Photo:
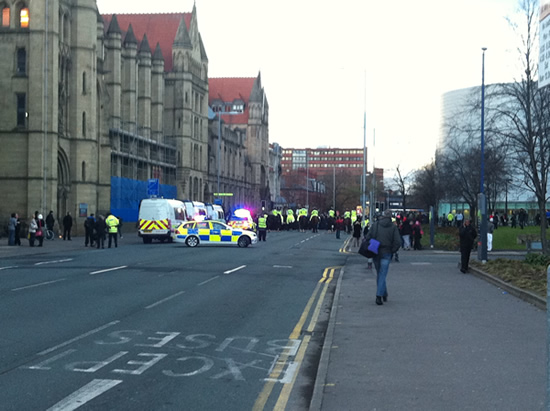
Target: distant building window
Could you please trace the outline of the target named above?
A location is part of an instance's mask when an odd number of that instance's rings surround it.
[[[26,105],[26,94],[24,93],[19,93],[16,95],[17,101],[17,126],[20,127],[25,127],[26,125],[27,114]]]
[[[30,18],[29,13],[29,9],[26,7],[25,7],[20,10],[20,20],[19,20],[21,29],[22,28],[28,28],[29,26]]]
[[[26,73],[26,50],[23,48],[18,48],[17,51],[17,61],[16,74],[21,75],[25,75]]]
[[[84,160],[82,163],[82,180],[83,182],[86,181],[86,163]]]
[[[2,27],[9,27],[10,25],[10,8],[8,7],[3,7],[2,10]]]
[[[82,114],[82,133],[83,137],[86,137],[86,114],[84,111]]]
[[[82,77],[82,94],[86,94],[86,72],[83,72]]]

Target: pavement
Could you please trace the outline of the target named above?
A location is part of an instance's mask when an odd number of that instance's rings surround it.
[[[463,274],[458,270],[459,253],[444,253],[431,250],[415,251],[400,251],[400,262],[391,262],[388,277],[388,302],[380,306],[375,305],[376,271],[367,269],[367,261],[354,249],[348,250],[349,256],[339,275],[310,408],[315,411],[356,410],[545,410],[547,374],[547,312],[528,301],[533,296],[514,295],[505,284],[494,283],[481,272]]]
[[[542,299],[521,292],[515,293],[503,283],[494,282],[482,272],[463,274],[458,270],[459,253],[443,253],[431,250],[400,252],[400,263],[391,262],[388,277],[388,301],[381,306],[375,304],[376,272],[368,269],[366,259],[348,246],[344,251],[348,256],[346,264],[340,271],[310,406],[313,411],[380,410],[545,410],[547,375],[547,316]],[[74,237],[72,241],[44,241],[44,246],[31,248],[25,239],[22,246],[7,246],[6,238],[0,239],[0,258],[16,255],[50,254],[73,249],[83,249],[84,237]]]

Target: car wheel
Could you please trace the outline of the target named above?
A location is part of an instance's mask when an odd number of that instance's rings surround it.
[[[197,237],[193,236],[186,238],[185,244],[189,247],[196,247],[199,243],[199,241]]]
[[[238,246],[242,248],[246,248],[251,242],[251,240],[246,236],[241,236],[238,240]]]

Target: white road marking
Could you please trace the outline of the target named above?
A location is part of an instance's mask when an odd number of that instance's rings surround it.
[[[13,291],[17,291],[32,288],[41,286],[55,283],[67,280],[64,278],[62,279],[61,279],[45,282],[40,283],[22,287],[17,288],[10,290]]]
[[[125,266],[114,267],[112,268],[102,270],[91,272],[88,274],[93,275],[106,272],[117,270],[129,267],[125,265]]]
[[[145,307],[147,309],[149,309],[161,304],[174,298],[184,293],[186,291],[180,291],[180,292],[165,298],[150,305]]]
[[[46,411],[70,411],[75,410],[94,398],[123,382],[122,380],[95,379],[84,386],[50,408]]]
[[[6,267],[0,267],[0,270],[2,270],[14,268],[18,268],[18,266],[8,266]]]
[[[239,267],[238,267],[231,270],[226,271],[222,274],[229,274],[242,269],[246,267],[246,265],[244,265]]]
[[[78,350],[74,349],[70,349],[68,350],[63,352],[54,356],[54,357],[49,358],[46,360],[35,365],[26,367],[29,369],[48,370],[52,369],[50,368],[52,367],[46,367],[46,365],[48,365],[58,360],[59,359],[69,355]]]
[[[43,351],[37,354],[38,355],[44,355],[54,351],[60,348],[68,345],[74,342],[89,336],[105,329],[119,323],[121,321],[116,320],[109,323],[99,327],[90,331],[58,345]]]
[[[68,259],[57,260],[47,261],[40,262],[33,264],[35,265],[39,265],[50,264],[64,262],[72,261],[74,259],[70,258]]]
[[[198,284],[198,286],[201,286],[205,284],[218,278],[219,278],[219,276],[215,276],[215,277],[209,279]]]
[[[274,268],[293,268],[292,266],[280,265],[273,265]]]

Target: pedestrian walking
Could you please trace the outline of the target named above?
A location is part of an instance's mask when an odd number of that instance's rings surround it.
[[[15,214],[16,218],[15,239],[15,245],[21,246],[20,229],[21,231],[21,223],[19,215],[17,213]]]
[[[38,214],[37,218],[36,219],[37,227],[36,231],[35,236],[38,242],[38,246],[42,248],[43,244],[45,233],[45,229],[46,229],[44,220],[42,214]]]
[[[423,233],[420,221],[416,221],[412,229],[413,241],[413,249],[416,250],[420,250],[422,249],[421,240]]]
[[[84,222],[85,234],[85,246],[87,247],[89,243],[92,248],[94,245],[94,232],[96,221],[96,220],[93,213],[91,215],[86,218]]]
[[[366,240],[375,239],[380,242],[377,256],[374,259],[374,263],[377,273],[376,305],[381,305],[388,300],[388,294],[386,280],[392,255],[399,250],[401,243],[400,235],[397,227],[392,221],[392,215],[391,210],[385,210],[377,222],[374,223],[367,234]]]
[[[487,228],[487,251],[492,251],[493,234],[495,227],[493,223],[493,218],[490,218],[489,221]]]
[[[70,241],[71,239],[71,231],[73,223],[73,220],[71,215],[68,211],[66,215],[63,219],[63,240],[67,240]]]
[[[408,219],[405,217],[402,224],[401,229],[401,234],[403,241],[403,248],[406,250],[410,250],[411,247],[412,221]]]
[[[344,220],[341,215],[337,212],[336,220],[335,221],[336,239],[340,239],[341,237],[341,231],[344,230],[345,226],[345,224]]]
[[[108,231],[109,235],[108,242],[108,248],[111,248],[112,242],[113,239],[114,241],[115,249],[118,245],[118,233],[117,229],[118,225],[118,220],[113,214],[109,213],[105,221]]]
[[[95,223],[96,241],[98,250],[100,248],[104,249],[105,235],[107,226],[106,225],[105,220],[102,215],[99,215]]]
[[[12,213],[10,218],[8,222],[8,245],[11,246],[15,245],[15,232],[17,223],[16,214]]]
[[[45,221],[46,223],[47,230],[49,230],[53,232],[55,223],[55,218],[51,209],[49,213],[47,216]]]
[[[470,218],[464,220],[463,226],[459,230],[460,247],[461,259],[461,266],[460,270],[462,273],[466,273],[468,269],[469,265],[470,254],[474,244],[475,239],[477,236],[477,232],[471,224]]]
[[[28,237],[29,241],[29,245],[30,247],[34,247],[34,242],[35,242],[37,227],[38,229],[37,221],[33,216],[32,218],[29,225],[29,235]]]

